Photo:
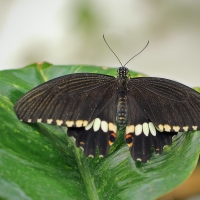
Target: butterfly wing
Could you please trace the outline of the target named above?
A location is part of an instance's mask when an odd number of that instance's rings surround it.
[[[14,108],[19,119],[26,122],[40,122],[65,126],[68,127],[67,135],[76,138],[76,146],[81,147],[84,151],[85,156],[95,157],[96,146],[98,148],[100,157],[107,155],[109,149],[116,137],[117,128],[115,124],[116,118],[117,95],[116,90],[116,82],[114,77],[98,74],[81,73],[83,74],[76,74],[68,75],[51,80],[35,88],[23,96],[16,104]]]
[[[19,119],[25,122],[41,122],[45,123],[65,126],[70,127],[83,127],[88,125],[91,121],[95,119],[98,115],[109,103],[112,99],[116,92],[115,85],[115,77],[99,74],[81,73],[79,74],[73,74],[64,76],[51,80],[40,85],[24,95],[19,101],[15,104],[14,109]]]
[[[160,131],[173,132],[180,132],[187,131],[196,130],[200,128],[200,94],[192,89],[182,84],[167,79],[159,78],[136,78],[134,79],[130,79],[129,85],[129,89],[130,93],[135,99],[146,115],[150,120]]]
[[[128,87],[129,88],[128,93],[128,120],[126,130],[126,141],[130,148],[131,154],[134,160],[138,160],[146,163],[151,158],[151,148],[154,147],[154,149],[157,154],[161,154],[165,145],[170,145],[172,142],[172,137],[179,132],[200,129],[200,94],[188,87],[179,83],[170,80],[159,78],[136,78],[130,80]]]
[[[111,145],[115,142],[116,135],[117,131],[117,128],[115,123],[116,119],[116,111],[117,99],[117,95],[114,95],[112,99],[107,105],[90,124],[85,127],[77,128],[69,128],[68,131],[68,136],[75,138],[76,142],[76,146],[82,148],[84,151],[85,156],[94,157],[95,155],[96,147],[98,147],[99,155],[101,157],[103,157],[107,155]]]
[[[172,141],[172,137],[178,133],[173,133],[161,132],[155,128],[154,124],[151,121],[148,116],[142,109],[134,97],[130,92],[127,97],[128,111],[128,117],[126,129],[126,133],[125,138],[126,142],[130,148],[130,152],[133,159],[139,161],[146,162],[150,159],[152,147],[153,147],[156,153],[157,154],[161,154],[165,145],[171,145]]]

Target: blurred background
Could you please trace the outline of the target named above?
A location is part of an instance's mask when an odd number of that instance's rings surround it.
[[[149,39],[150,43],[143,53],[135,58],[127,65],[130,69],[147,74],[149,76],[156,76],[163,77],[178,81],[192,87],[196,86],[200,86],[200,58],[199,54],[200,48],[200,1],[176,0],[170,0],[166,1],[162,0],[141,1],[133,0],[113,0],[109,1],[103,0],[99,1],[85,0],[42,0],[38,1],[32,0],[0,0],[0,69],[21,68],[33,62],[42,61],[46,61],[56,64],[90,64],[111,67],[119,67],[119,62],[108,48],[102,38],[103,33],[109,44],[121,60],[122,63],[126,63],[131,57],[139,52],[146,44]]]
[[[88,0],[42,0],[38,1],[32,0],[0,0],[0,70],[9,69],[20,68],[34,62],[45,61],[55,64],[86,64],[110,67],[119,67],[119,62],[108,48],[102,38],[105,33],[106,40],[118,56],[122,63],[126,63],[131,57],[139,52],[146,44],[149,39],[150,45],[138,56],[131,61],[127,66],[130,69],[152,76],[163,77],[181,82],[191,87],[200,86],[200,1],[176,0],[153,0],[149,1],[125,0],[96,1]],[[194,193],[200,193],[200,183],[197,182],[197,191]],[[199,170],[196,176],[198,182],[200,179]],[[200,199],[200,195],[195,197],[186,199]],[[172,198],[168,196],[167,199],[175,199],[172,194]]]

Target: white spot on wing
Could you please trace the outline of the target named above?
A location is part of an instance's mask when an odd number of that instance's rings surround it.
[[[101,124],[101,120],[98,118],[97,118],[94,120],[93,129],[95,132],[99,130]]]
[[[47,119],[47,124],[51,124],[53,120],[54,119]]]
[[[167,124],[166,125],[165,123],[164,128],[166,132],[170,132],[171,128],[172,127]]]
[[[32,119],[28,119],[27,122],[30,123],[32,122]]]
[[[85,121],[84,119],[83,124],[84,127],[88,125],[88,121],[86,119]]]
[[[192,126],[193,131],[194,130],[197,130],[198,126]]]
[[[135,135],[138,136],[142,133],[142,126],[143,125],[140,124],[136,125],[135,130]]]
[[[56,124],[59,126],[61,126],[63,124],[63,120],[56,120]]]
[[[37,121],[39,123],[43,122],[42,121],[42,118],[38,118]]]
[[[68,127],[72,127],[74,123],[74,121],[69,121],[69,120],[65,122],[66,126]]]
[[[163,132],[163,128],[164,128],[162,124],[158,125],[158,129],[157,127],[158,131]]]
[[[109,132],[110,131],[111,131],[115,133],[117,132],[117,126],[114,124],[110,122],[108,125]]]
[[[126,126],[126,135],[130,133],[134,133],[135,126],[133,125],[128,125],[130,126]]]
[[[186,126],[182,127],[184,131],[188,131],[189,127],[190,126]]]
[[[175,132],[179,132],[180,128],[180,126],[173,126],[173,128]]]
[[[83,121],[84,120],[77,120],[76,123],[76,127],[82,127]]]
[[[152,122],[149,122],[149,127],[150,131],[153,136],[156,136],[156,130]]]
[[[93,127],[94,120],[88,124],[85,128],[85,130],[87,130],[91,129],[92,125]]]
[[[105,121],[101,121],[101,130],[102,128],[103,132],[107,133],[105,132],[108,132],[108,123]]]
[[[144,122],[146,123],[143,123],[142,128],[143,128],[143,132],[147,137],[149,134],[149,128],[148,123]]]

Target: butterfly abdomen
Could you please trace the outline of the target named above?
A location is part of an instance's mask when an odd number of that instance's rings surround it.
[[[120,95],[120,96],[118,100],[117,109],[117,120],[120,126],[122,126],[126,123],[127,117],[127,99],[125,94],[123,93],[121,94]]]

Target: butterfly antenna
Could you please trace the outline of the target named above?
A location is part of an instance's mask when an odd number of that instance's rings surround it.
[[[115,53],[108,44],[103,34],[103,38],[105,42],[109,48],[113,53],[120,63],[122,67],[124,67],[121,62],[117,55]]]
[[[125,68],[126,64],[130,62],[132,59],[138,55],[143,51],[144,51],[144,49],[148,46],[149,42],[149,40],[146,45],[140,52],[135,55],[130,59],[129,58],[128,62],[126,62],[126,63],[124,66]]]

